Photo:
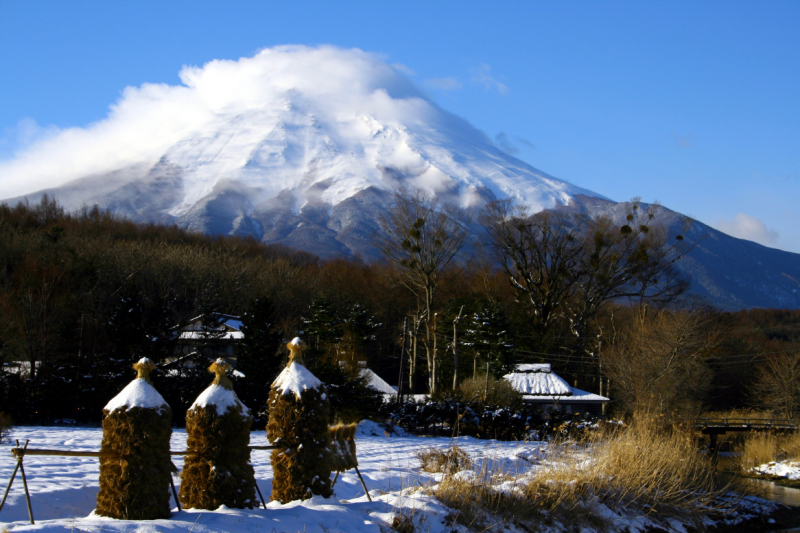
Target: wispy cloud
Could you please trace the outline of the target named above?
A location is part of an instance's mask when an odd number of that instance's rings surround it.
[[[755,217],[742,213],[738,213],[732,221],[721,219],[714,226],[721,231],[735,237],[753,241],[761,244],[770,246],[775,245],[779,236],[778,232],[767,227],[762,221]]]
[[[416,72],[409,67],[401,63],[392,63],[391,66],[399,72],[408,76],[416,76]]]
[[[456,79],[451,77],[445,78],[436,78],[428,79],[423,82],[424,85],[430,88],[439,90],[444,91],[452,91],[461,89],[464,85]]]
[[[520,144],[532,150],[535,149],[535,145],[530,141],[522,137],[516,136],[510,136],[504,132],[500,132],[495,137],[495,142],[500,149],[511,155],[515,155],[519,153],[520,150],[518,146]]]
[[[473,82],[483,85],[488,90],[496,90],[504,95],[508,93],[509,89],[506,85],[493,78],[491,66],[485,63],[481,63],[478,67],[471,69],[470,73]]]

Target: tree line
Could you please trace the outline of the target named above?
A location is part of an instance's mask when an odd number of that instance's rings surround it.
[[[531,214],[507,201],[491,204],[474,218],[419,191],[403,191],[381,222],[383,233],[375,238],[385,260],[369,264],[355,258],[322,260],[312,254],[245,238],[196,234],[169,225],[139,225],[92,207],[69,214],[48,197],[35,205],[0,206],[0,352],[3,362],[0,389],[1,407],[20,423],[65,420],[97,422],[103,405],[131,378],[130,364],[144,355],[164,365],[158,379],[176,413],[207,385],[208,375],[168,369],[177,341],[175,328],[197,316],[224,313],[242,316],[246,339],[237,349],[240,397],[256,411],[264,404],[271,380],[286,360],[281,344],[299,333],[309,343],[308,364],[324,381],[338,387],[340,415],[357,418],[365,390],[358,377],[363,364],[406,392],[448,394],[460,381],[489,373],[498,378],[521,362],[547,362],[574,386],[611,397],[619,414],[646,408],[667,412],[762,405],[796,415],[800,314],[796,311],[763,310],[724,314],[686,299],[686,283],[671,265],[691,245],[659,225],[653,214],[634,202],[626,224],[552,212]],[[475,226],[481,228],[477,242],[470,239]]]

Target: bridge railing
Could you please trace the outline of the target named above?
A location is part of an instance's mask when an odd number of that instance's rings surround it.
[[[800,429],[800,421],[795,419],[777,418],[768,419],[760,418],[697,418],[693,419],[684,419],[679,422],[685,425],[699,427],[752,427],[765,428],[788,429]]]

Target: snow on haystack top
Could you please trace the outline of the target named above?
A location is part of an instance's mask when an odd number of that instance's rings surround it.
[[[134,407],[160,409],[168,406],[164,399],[153,386],[144,379],[137,378],[132,381],[116,396],[103,408],[110,412],[124,406],[130,409]],[[138,363],[146,362],[147,361],[145,357]]]
[[[147,357],[143,357],[136,363],[142,365],[150,363],[152,362]]]
[[[296,337],[292,339],[289,344],[295,346],[300,346],[304,343],[303,342],[299,337]]]
[[[272,387],[282,392],[282,396],[293,392],[297,399],[300,399],[304,391],[314,389],[318,389],[323,383],[315,376],[303,365],[296,362],[291,362],[281,373],[273,383]]]
[[[250,413],[249,409],[241,402],[234,391],[216,384],[212,384],[200,394],[189,409],[202,408],[210,405],[214,406],[218,416],[222,416],[227,411],[229,407],[233,407],[247,417]]]
[[[538,371],[520,371],[508,374],[502,377],[506,380],[519,392],[526,395],[569,396],[573,394],[572,390],[566,381],[557,375],[550,372],[540,370]],[[533,366],[531,365],[520,365],[523,366]]]

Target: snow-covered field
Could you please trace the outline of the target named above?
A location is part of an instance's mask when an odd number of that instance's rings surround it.
[[[133,532],[191,531],[195,533],[230,531],[261,531],[270,533],[321,532],[386,532],[395,512],[412,517],[421,531],[440,532],[465,531],[458,527],[448,527],[446,518],[450,511],[420,491],[405,490],[433,480],[434,475],[420,471],[416,451],[432,446],[448,447],[450,439],[389,436],[376,424],[362,422],[357,439],[359,466],[374,502],[369,502],[354,470],[340,475],[335,487],[335,496],[329,499],[319,498],[282,505],[276,502],[269,503],[272,474],[268,451],[253,451],[252,459],[259,487],[268,503],[268,508],[245,510],[233,509],[174,511],[171,519],[146,522],[122,521],[92,515],[98,490],[99,467],[97,458],[27,456],[24,462],[36,525],[29,524],[22,482],[18,473],[4,508],[0,513],[0,523],[10,531]],[[13,429],[11,439],[30,440],[29,448],[54,448],[70,450],[99,450],[103,431],[93,428],[43,427],[18,427]],[[491,460],[512,468],[525,461],[521,458],[537,452],[538,443],[501,442],[462,438],[458,444],[478,461]],[[16,465],[8,443],[0,447],[0,483],[3,491]],[[172,450],[186,449],[186,433],[182,430],[174,430],[171,443]],[[251,445],[267,445],[265,431],[252,433]],[[178,469],[183,467],[182,458],[175,456],[174,461]]]
[[[447,438],[427,438],[390,434],[377,424],[365,422],[360,425],[357,440],[359,465],[373,500],[369,502],[354,471],[349,471],[338,477],[333,498],[316,497],[310,500],[282,505],[276,502],[268,503],[266,508],[246,510],[221,508],[214,511],[200,510],[178,511],[174,506],[171,519],[150,521],[121,521],[93,515],[98,487],[99,468],[97,458],[27,456],[24,463],[32,498],[35,525],[29,524],[21,478],[17,476],[5,507],[0,512],[0,531],[141,532],[190,531],[194,533],[257,531],[271,533],[287,533],[388,532],[395,514],[413,519],[415,531],[430,533],[467,532],[466,528],[453,522],[453,512],[419,487],[437,482],[439,474],[422,473],[416,453],[428,447],[448,447],[452,441]],[[467,437],[459,439],[458,446],[470,455],[478,470],[488,461],[492,468],[517,473],[529,469],[546,450],[546,444],[481,440]],[[102,430],[94,428],[42,427],[19,427],[13,429],[11,439],[30,440],[29,448],[53,448],[71,450],[99,450]],[[669,520],[653,522],[650,518],[616,515],[609,510],[609,517],[619,531],[643,531],[654,525],[673,531],[685,531],[681,523]],[[268,502],[271,491],[272,472],[268,451],[253,451],[252,459],[259,487]],[[0,490],[4,490],[15,464],[8,443],[0,446]],[[186,449],[186,433],[182,430],[174,430],[170,448],[177,450]],[[751,504],[749,513],[762,513],[770,508],[770,503],[761,501]],[[252,433],[251,445],[267,445],[264,431]],[[571,530],[556,523],[549,526],[546,531],[557,532]],[[175,456],[174,461],[178,469],[183,466],[182,458]],[[516,531],[515,527],[507,523],[508,531]]]

